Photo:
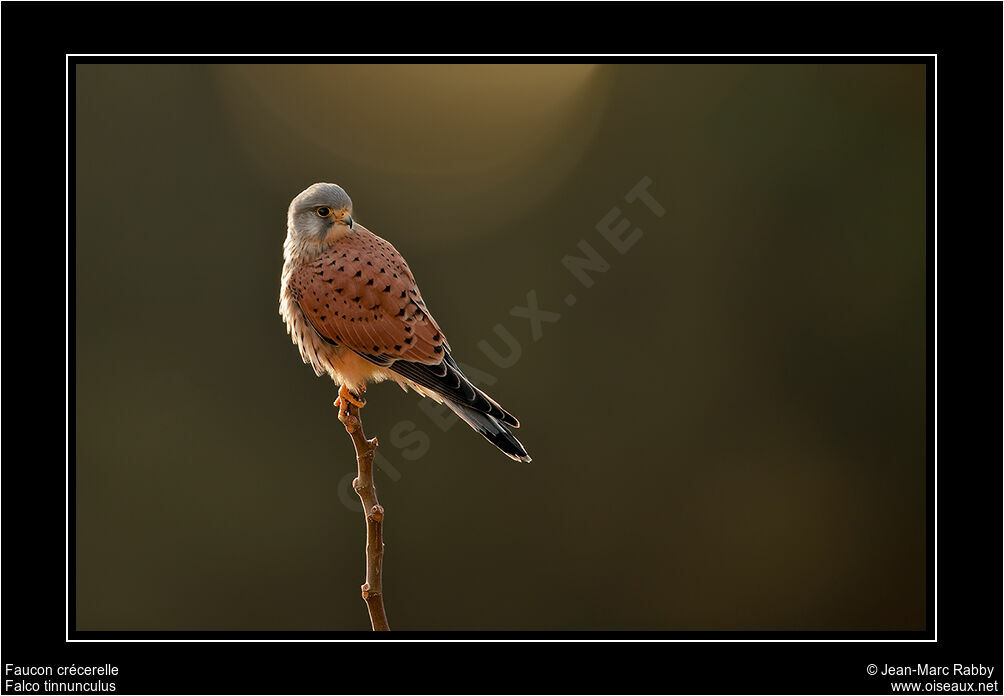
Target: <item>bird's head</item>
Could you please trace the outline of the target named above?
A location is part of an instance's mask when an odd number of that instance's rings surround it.
[[[293,240],[302,245],[324,244],[348,233],[353,229],[354,223],[352,216],[352,201],[344,190],[337,185],[329,183],[315,183],[296,196],[291,203],[288,212],[288,233]]]

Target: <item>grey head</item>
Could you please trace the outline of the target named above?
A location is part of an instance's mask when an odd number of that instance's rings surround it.
[[[288,212],[288,229],[290,233],[302,239],[324,240],[333,230],[345,233],[352,229],[354,222],[352,216],[352,202],[348,195],[340,186],[329,183],[315,183],[296,196],[291,203]]]

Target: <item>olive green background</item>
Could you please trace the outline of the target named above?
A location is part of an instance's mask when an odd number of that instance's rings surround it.
[[[415,395],[386,384],[370,388],[364,427],[381,439],[380,499],[386,510],[385,595],[392,628],[402,630],[917,630],[925,628],[925,67],[916,65],[314,66],[122,65],[75,66],[75,312],[76,628],[81,629],[366,630],[362,513],[350,487],[354,453],[332,407],[336,387],[302,363],[276,311],[286,208],[313,181],[338,182],[354,197],[356,220],[393,242],[408,260],[459,361],[494,381],[485,388],[518,417],[532,464],[512,463],[462,423],[444,429]],[[610,264],[584,288],[561,262],[584,242]],[[517,309],[532,291],[541,309],[561,314],[536,336]],[[596,227],[628,219],[633,246],[620,254]],[[495,365],[478,342],[509,354],[499,324],[520,346],[511,366]],[[645,178],[664,215],[624,195]]]

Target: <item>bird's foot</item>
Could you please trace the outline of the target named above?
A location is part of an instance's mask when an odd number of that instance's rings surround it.
[[[354,405],[358,408],[364,407],[366,402],[352,394],[343,384],[339,389],[339,395],[333,404],[339,408],[338,419],[345,425],[347,430],[351,433],[355,430],[359,422],[357,418],[350,413],[349,406]]]
[[[365,400],[351,392],[348,388],[343,385],[339,386],[338,398],[335,403],[338,404],[345,404],[346,409],[349,404],[355,405],[358,408],[363,408],[366,404]],[[361,392],[365,391],[365,386],[359,390]]]

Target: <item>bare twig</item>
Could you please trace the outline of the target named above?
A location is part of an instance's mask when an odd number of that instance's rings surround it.
[[[383,532],[384,508],[378,503],[373,476],[373,461],[378,442],[377,438],[367,439],[363,432],[359,408],[351,403],[345,403],[339,410],[339,418],[353,442],[357,456],[358,474],[352,485],[361,500],[366,523],[366,582],[361,586],[362,596],[366,603],[374,631],[390,631],[383,602],[382,579],[382,566],[384,553]]]

